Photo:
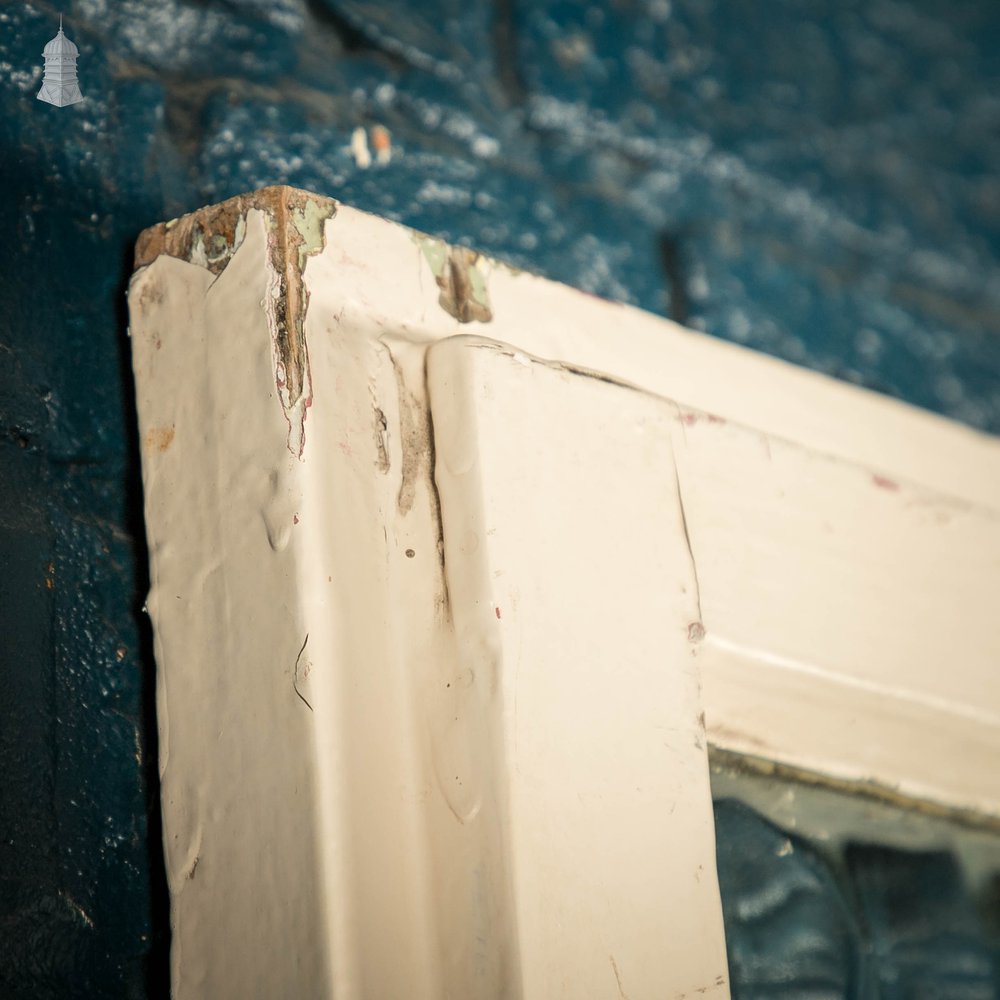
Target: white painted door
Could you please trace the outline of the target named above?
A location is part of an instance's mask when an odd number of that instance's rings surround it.
[[[715,746],[849,788],[863,784],[948,810],[999,813],[1000,683],[992,666],[1000,653],[1000,445],[943,420],[535,278],[322,199],[277,187],[144,233],[130,295],[152,573],[149,607],[156,628],[165,838],[173,915],[175,996],[389,998],[728,997],[726,958],[716,878],[706,738]]]

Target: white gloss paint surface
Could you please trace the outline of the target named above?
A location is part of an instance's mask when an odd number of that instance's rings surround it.
[[[728,996],[704,732],[715,746],[943,807],[999,818],[1000,689],[993,666],[1000,658],[1000,446],[996,440],[903,405],[472,256],[476,321],[461,323],[441,307],[442,244],[338,204],[318,243],[288,262],[305,276],[309,401],[292,449],[275,334],[281,311],[271,248],[277,214],[261,203],[241,215],[241,241],[221,274],[162,253],[135,273],[129,295],[153,581],[148,606],[155,626],[166,854],[173,912],[173,985],[175,997],[597,997]],[[316,198],[318,218],[335,206]]]
[[[496,753],[506,764],[507,843],[523,993],[529,997],[661,996],[668,989],[685,996],[727,996],[725,951],[716,898],[712,815],[696,669],[698,606],[671,454],[672,405],[661,399],[519,359],[503,346],[452,339],[431,348],[427,372],[438,459],[436,473],[443,510],[463,513],[445,518],[445,548],[459,644],[495,703]]]

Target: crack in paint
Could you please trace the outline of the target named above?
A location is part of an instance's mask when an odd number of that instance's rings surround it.
[[[700,585],[695,555],[693,549],[679,473],[675,457],[672,462],[679,514],[685,544],[690,560],[693,579],[694,593],[694,599],[696,606],[696,620],[688,624],[688,640],[694,644],[700,643],[706,633],[703,618],[700,595]]]
[[[310,702],[306,699],[299,687],[300,671],[300,664],[307,645],[309,640],[309,634],[307,633],[296,658],[293,670],[293,688],[295,693],[311,712],[314,711],[313,707]],[[305,668],[301,676],[304,681],[308,673],[310,666],[307,660]]]
[[[617,984],[620,1000],[630,1000],[623,988],[622,981],[619,968],[613,955],[609,955],[610,960]]]
[[[380,473],[387,474],[390,470],[390,457],[387,443],[388,431],[387,419],[382,409],[376,406],[373,411],[375,423],[374,432],[374,440],[377,454],[376,467]]]

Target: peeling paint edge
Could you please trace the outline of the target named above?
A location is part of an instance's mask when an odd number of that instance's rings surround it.
[[[274,186],[236,197],[147,229],[138,238],[135,251],[135,270],[145,267],[163,253],[207,269],[218,279],[245,239],[248,212],[256,209],[263,214],[267,233],[267,267],[269,271],[264,306],[271,336],[277,394],[289,427],[288,448],[295,457],[302,458],[305,445],[305,420],[313,399],[304,324],[310,296],[302,278],[309,258],[321,252],[326,246],[325,223],[336,214],[338,202],[287,186]]]
[[[492,263],[489,259],[466,247],[450,245],[438,239],[414,232],[412,236],[431,270],[440,291],[438,302],[444,311],[463,324],[474,322],[487,323],[493,320],[493,312],[490,302],[486,277],[480,266],[481,261]]]

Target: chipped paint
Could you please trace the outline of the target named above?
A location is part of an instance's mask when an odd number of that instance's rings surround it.
[[[336,203],[327,199],[318,199],[303,192],[282,188],[272,202],[272,211],[266,215],[271,273],[265,305],[275,353],[275,380],[282,407],[289,426],[288,447],[292,454],[301,459],[305,444],[305,419],[312,400],[307,346],[304,331],[309,293],[302,280],[307,258],[322,251],[325,244],[324,222],[336,213]]]
[[[150,228],[141,233],[136,244],[135,268],[146,266],[163,253],[195,264],[205,268],[215,275],[222,273],[231,258],[241,245],[246,234],[246,210],[260,199],[256,196],[243,196],[209,208],[204,208],[179,218]]]
[[[309,258],[322,251],[325,245],[325,222],[336,214],[337,202],[283,186],[275,186],[237,197],[143,231],[136,244],[135,267],[139,269],[164,253],[204,268],[219,277],[245,239],[248,215],[253,209],[263,213],[267,232],[269,279],[264,304],[272,340],[276,389],[288,427],[288,451],[301,459],[305,443],[305,419],[312,400],[307,348],[304,331],[309,295],[302,278]]]
[[[302,198],[296,206],[291,209],[290,220],[301,238],[301,242],[298,248],[298,264],[300,271],[305,269],[307,258],[322,251],[325,245],[325,222],[335,214],[335,204],[324,199]]]
[[[442,308],[461,323],[479,322],[486,323],[492,321],[493,315],[485,277],[480,265],[481,257],[477,252],[461,246],[452,247],[438,240],[415,233],[415,239],[430,267],[440,291],[438,302]]]

